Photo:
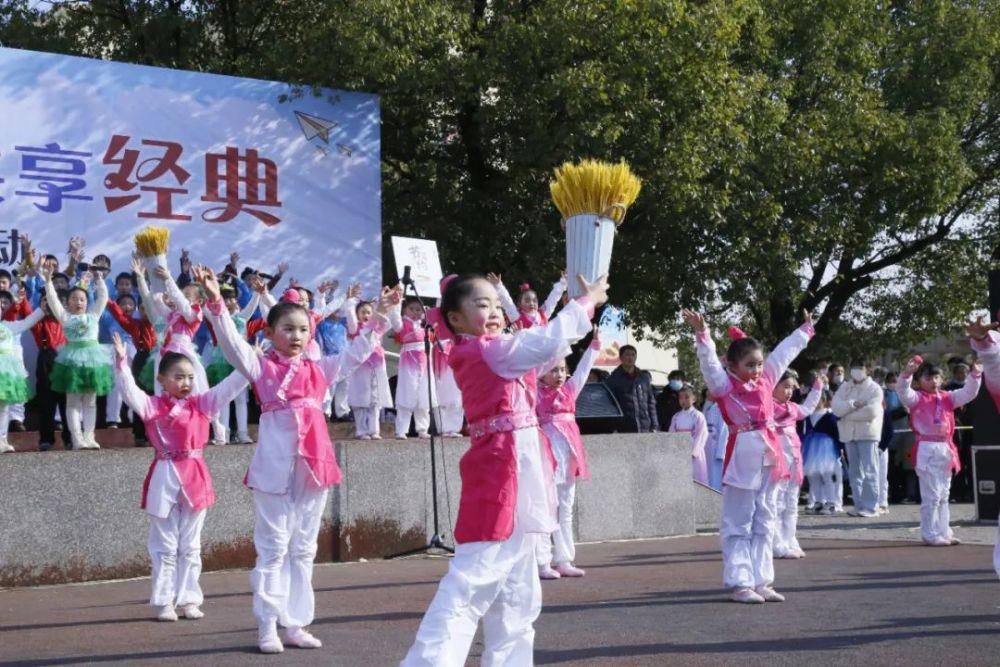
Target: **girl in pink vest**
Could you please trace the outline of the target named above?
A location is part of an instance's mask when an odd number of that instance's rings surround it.
[[[307,309],[295,302],[283,302],[268,310],[266,334],[273,346],[262,356],[239,334],[231,317],[225,312],[214,271],[200,266],[195,272],[208,294],[207,312],[226,359],[251,383],[261,408],[258,442],[244,483],[253,491],[255,513],[254,542],[258,557],[251,578],[254,614],[258,624],[258,646],[263,653],[279,653],[285,648],[277,632],[277,623],[285,627],[285,642],[303,648],[318,648],[322,643],[305,629],[314,619],[314,596],[311,582],[318,535],[329,488],[342,480],[321,406],[328,386],[363,363],[373,352],[374,317],[344,352],[314,361],[305,356],[313,326]],[[377,309],[383,313],[389,306],[388,300]]]
[[[487,277],[497,290],[505,314],[512,325],[516,325],[520,329],[526,329],[535,326],[543,326],[547,323],[567,288],[565,271],[560,280],[555,283],[545,302],[540,307],[537,294],[528,283],[521,284],[516,306],[499,275],[490,273]]]
[[[776,347],[765,360],[761,344],[735,327],[728,332],[732,341],[726,353],[726,369],[716,355],[715,345],[702,315],[685,309],[684,318],[696,333],[697,352],[706,384],[717,403],[730,430],[723,471],[723,507],[720,531],[724,565],[723,584],[732,591],[731,599],[737,602],[758,604],[767,601],[783,601],[784,597],[773,589],[773,541],[776,530],[776,506],[779,483],[789,476],[785,455],[776,430],[773,393],[775,386],[788,366],[806,346],[814,333],[810,315],[806,311],[804,324]]]
[[[215,495],[210,474],[203,458],[203,450],[208,438],[211,415],[245,389],[247,381],[234,373],[204,394],[195,392],[195,371],[187,356],[176,352],[164,352],[159,362],[157,381],[162,390],[158,396],[149,396],[136,384],[128,365],[126,347],[116,332],[113,337],[116,355],[115,376],[125,402],[145,424],[147,437],[154,450],[154,459],[144,480],[141,507],[151,516],[148,545],[152,566],[152,590],[150,604],[155,607],[159,621],[177,621],[177,607],[188,620],[204,617],[200,607],[204,600],[199,583],[201,568],[201,532],[207,508],[215,503]]]
[[[504,319],[497,290],[482,276],[461,276],[450,282],[442,299],[442,315],[457,339],[448,359],[461,390],[472,442],[460,463],[462,490],[455,532],[456,552],[402,664],[406,666],[453,667],[464,665],[480,619],[484,620],[484,646],[481,660],[484,665],[533,665],[533,624],[541,609],[541,589],[534,554],[537,539],[554,531],[555,499],[551,497],[553,460],[540,431],[535,410],[536,369],[566,357],[570,344],[588,334],[594,305],[606,301],[607,284],[603,277],[592,286],[580,279],[587,295],[567,305],[550,324],[509,335],[502,334]]]
[[[427,362],[425,347],[424,308],[418,298],[408,296],[400,308],[395,309],[390,315],[391,327],[400,346],[395,400],[396,408],[396,439],[406,439],[412,416],[418,437],[428,438],[431,402],[428,393]]]
[[[435,397],[437,402],[436,415],[440,417],[439,429],[444,437],[460,437],[464,420],[464,411],[462,405],[462,396],[454,377],[454,373],[448,362],[450,351],[453,345],[453,335],[442,317],[439,299],[438,306],[426,311],[426,321],[432,328],[436,342],[432,349],[432,362],[435,384]],[[449,282],[458,276],[451,274],[441,279],[440,288],[442,295]]]
[[[706,453],[706,446],[708,438],[708,430],[705,416],[694,407],[694,388],[686,384],[678,393],[678,398],[680,410],[673,415],[668,431],[690,434],[691,442],[692,479],[708,486],[708,477]]]
[[[356,368],[347,380],[348,401],[354,416],[356,436],[362,440],[381,439],[380,428],[380,411],[384,408],[391,408],[393,404],[389,387],[384,350],[380,341],[387,329],[378,319],[375,324],[375,340],[373,352],[361,365]],[[346,328],[349,341],[362,334],[362,330],[375,316],[375,303],[368,301],[359,301],[356,295],[361,286],[353,286],[348,293],[346,312],[347,316]],[[389,295],[386,291],[383,296]]]
[[[554,479],[557,502],[557,527],[550,540],[547,536],[540,536],[536,552],[540,578],[557,579],[561,577],[583,577],[586,571],[575,566],[575,546],[573,532],[573,511],[577,477],[586,480],[590,478],[585,448],[575,417],[576,401],[599,355],[601,343],[595,326],[592,344],[582,355],[572,377],[567,378],[568,372],[565,359],[561,359],[549,370],[540,377],[536,410],[542,430],[551,443],[557,465]],[[553,540],[555,545],[554,557],[552,546]]]
[[[959,544],[950,527],[949,495],[952,475],[961,469],[958,452],[953,440],[955,424],[954,410],[972,401],[979,392],[982,374],[980,367],[976,365],[962,388],[954,391],[941,391],[942,373],[940,368],[915,356],[899,375],[897,387],[900,399],[910,413],[910,422],[915,435],[913,457],[920,485],[921,499],[921,530],[923,542],[930,546],[946,546]],[[916,390],[910,385],[914,380],[918,386]]]
[[[798,374],[790,368],[782,375],[773,392],[775,425],[791,476],[779,485],[777,500],[777,526],[773,547],[774,557],[798,559],[806,556],[796,538],[799,494],[803,479],[803,464],[801,443],[796,427],[797,423],[812,415],[818,406],[823,390],[822,380],[817,377],[810,392],[801,405],[790,401],[798,385]]]

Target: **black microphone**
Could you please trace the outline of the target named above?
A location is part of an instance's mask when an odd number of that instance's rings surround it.
[[[400,282],[404,285],[412,284],[411,273],[411,268],[409,265],[405,265],[403,275]]]

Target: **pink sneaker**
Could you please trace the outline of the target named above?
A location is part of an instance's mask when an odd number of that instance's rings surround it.
[[[563,577],[582,577],[586,574],[584,570],[575,566],[571,563],[567,562],[568,563],[560,563],[554,566],[554,570],[559,573]]]
[[[765,602],[781,602],[785,601],[785,597],[768,586],[762,586],[755,589],[755,591]]]
[[[560,579],[561,577],[560,573],[548,565],[539,567],[539,575],[540,579],[549,580],[553,580]]]

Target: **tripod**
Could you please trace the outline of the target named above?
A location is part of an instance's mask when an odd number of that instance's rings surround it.
[[[430,430],[430,450],[432,493],[433,533],[429,543],[423,546],[388,556],[388,560],[437,550],[454,554],[454,549],[444,544],[439,525],[438,493],[435,446],[441,423],[440,409],[436,415],[433,406],[433,381],[431,359],[431,335],[433,327],[425,319],[422,324],[424,331],[424,347],[427,383],[428,403],[433,421]],[[401,282],[404,288],[403,297],[409,292],[418,299],[423,307],[423,302],[410,275],[411,267],[405,266]]]

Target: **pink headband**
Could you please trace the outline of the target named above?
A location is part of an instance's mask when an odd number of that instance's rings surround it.
[[[728,336],[731,341],[734,341],[742,339],[747,338],[747,334],[741,329],[739,327],[733,326],[728,329]]]
[[[301,299],[301,295],[297,290],[293,289],[289,289],[284,292],[282,296],[282,300],[286,302],[296,303],[300,303]]]

